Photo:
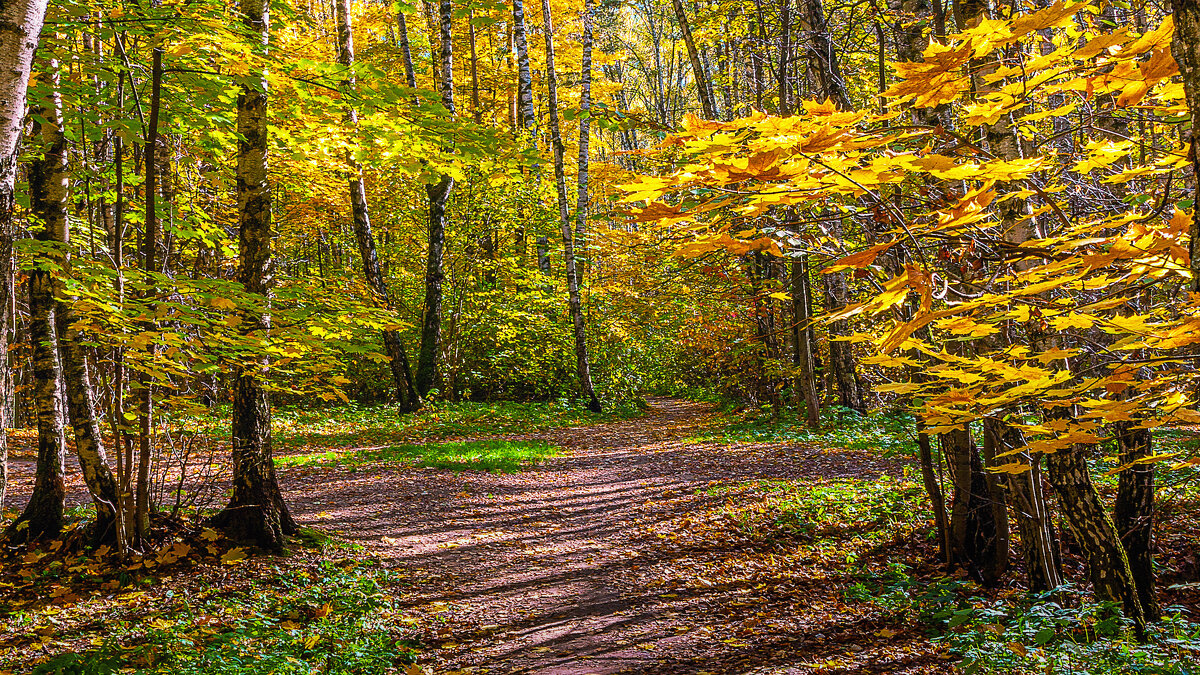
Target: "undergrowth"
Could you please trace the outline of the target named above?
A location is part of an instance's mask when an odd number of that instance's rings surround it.
[[[1200,671],[1200,625],[1187,618],[1183,607],[1169,607],[1163,620],[1148,627],[1144,641],[1135,639],[1130,621],[1124,618],[1115,604],[1086,601],[1080,590],[1067,585],[1048,593],[1004,592],[995,597],[983,597],[973,583],[951,578],[915,579],[903,565],[893,564],[888,571],[851,587],[846,594],[849,601],[876,603],[898,622],[915,622],[925,627],[934,642],[943,644],[962,658],[958,669],[966,675],[1103,675],[1152,673],[1158,675],[1194,675]]]
[[[69,554],[56,545],[31,549],[14,561],[28,571],[12,576],[12,584],[28,588],[4,603],[0,629],[0,673],[103,675],[117,673],[205,675],[338,674],[387,672],[415,661],[422,646],[414,639],[416,622],[399,609],[392,590],[406,583],[399,574],[382,569],[349,546],[322,536],[300,537],[296,543],[308,546],[284,558],[248,559],[244,549],[230,548],[214,531],[206,530],[168,540],[159,551],[121,560],[107,548]]]

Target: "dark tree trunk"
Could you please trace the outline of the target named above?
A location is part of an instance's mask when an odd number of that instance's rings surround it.
[[[297,530],[279,489],[272,455],[271,406],[263,382],[268,365],[267,359],[257,358],[255,362],[235,366],[232,429],[233,461],[233,483],[230,504],[213,518],[214,525],[222,528],[234,539],[247,541],[270,551],[282,551],[285,536]],[[240,281],[246,291],[267,298],[272,284],[271,263],[271,197],[268,173],[267,83],[264,76],[258,82],[245,84],[238,98],[238,131],[240,135],[238,169]],[[245,26],[261,39],[258,49],[265,53],[269,37],[269,0],[241,0],[240,6]],[[245,329],[259,336],[270,331],[271,318],[265,307],[261,309],[249,309],[243,319]]]
[[[1155,466],[1153,462],[1139,462],[1153,455],[1151,430],[1135,427],[1134,423],[1122,421],[1114,424],[1120,452],[1119,462],[1126,467],[1119,474],[1117,495],[1114,507],[1114,522],[1128,557],[1131,571],[1141,605],[1147,621],[1158,621],[1161,611],[1156,592],[1153,564],[1155,505]]]
[[[795,385],[805,405],[806,423],[810,429],[820,429],[820,395],[816,384],[814,351],[809,328],[812,321],[812,310],[811,283],[807,254],[801,251],[794,251],[792,259],[790,273],[792,317],[791,326],[793,349],[793,365],[796,370],[796,380]]]
[[[940,557],[948,565],[952,564],[952,546],[943,493],[935,471],[935,464],[930,436],[926,431],[924,422],[918,417],[916,423],[916,433],[923,486],[929,498],[934,517],[935,527],[938,534],[939,549]]]
[[[843,407],[865,414],[866,407],[857,372],[857,366],[852,344],[842,339],[850,335],[849,321],[842,319],[828,323],[829,338],[830,370],[834,378],[838,395],[838,403]],[[825,293],[825,308],[830,313],[838,312],[850,303],[850,291],[847,277],[844,272],[838,271],[822,275]],[[842,239],[841,220],[836,220],[829,234],[838,239]]]
[[[840,60],[829,32],[823,6],[821,0],[803,0],[806,17],[810,27],[810,39],[815,68],[813,70],[819,81],[822,92],[841,110],[850,110],[852,107],[846,85],[840,66]]]
[[[143,269],[149,274],[157,272],[157,252],[159,223],[157,211],[158,175],[157,147],[159,142],[158,129],[161,103],[162,63],[162,48],[154,48],[152,54],[150,113],[144,150],[145,186],[145,225],[143,233],[142,252]],[[153,416],[153,381],[149,374],[143,372],[139,377],[139,414],[140,432],[135,507],[135,530],[137,538],[141,540],[147,536],[150,524],[149,520],[152,507],[150,500],[150,469],[152,454]],[[156,327],[152,318],[143,326],[146,331],[154,331]],[[144,298],[154,297],[155,291],[150,287],[141,293]],[[150,346],[152,358],[155,347]]]
[[[1196,184],[1200,185],[1200,118],[1200,0],[1172,0],[1174,31],[1171,47],[1172,54],[1179,67],[1183,82],[1191,120],[1188,142],[1190,147],[1188,154]],[[1192,215],[1189,244],[1191,275],[1191,291],[1200,293],[1200,199],[1191,207]]]
[[[673,9],[687,50],[693,73],[703,117],[712,120],[717,118],[709,79],[701,62],[691,30],[690,24],[683,5],[682,0],[672,0]]]
[[[442,175],[438,182],[426,186],[428,202],[428,246],[425,282],[425,298],[420,349],[415,380],[416,391],[423,397],[433,388],[438,378],[438,363],[440,351],[444,269],[446,206],[455,182],[449,175]],[[443,105],[452,117],[455,111],[453,91],[452,44],[452,9],[450,0],[440,0],[438,26],[440,37],[438,76]]]
[[[984,585],[992,586],[998,582],[1007,561],[1007,533],[999,537],[992,499],[980,454],[969,430],[963,429],[945,433],[940,437],[951,471],[951,476],[955,489],[951,511],[950,534],[954,560]],[[1001,544],[1006,548],[1000,550]]]
[[[33,493],[23,512],[8,530],[9,539],[16,541],[33,540],[57,536],[63,527],[65,491],[62,460],[65,453],[65,443],[61,373],[55,317],[55,263],[50,259],[43,259],[28,275],[30,325],[29,330],[33,359],[33,400],[37,415],[38,449]],[[66,140],[58,124],[61,105],[56,91],[51,100],[33,108],[34,132],[31,137],[40,143],[39,156],[30,163],[28,173],[31,211],[42,221],[42,227],[35,235],[40,242],[54,242],[56,232],[65,231],[67,215],[67,169]],[[49,72],[57,71],[57,63],[50,62]]]

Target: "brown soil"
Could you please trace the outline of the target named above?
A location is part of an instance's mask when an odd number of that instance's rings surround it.
[[[709,486],[761,478],[850,477],[869,479],[902,472],[898,464],[860,452],[833,452],[778,444],[747,446],[684,442],[710,420],[710,409],[699,403],[657,399],[645,418],[533,435],[563,446],[565,453],[515,475],[381,468],[289,470],[281,476],[297,520],[359,543],[397,570],[408,583],[397,589],[410,612],[420,619],[418,636],[437,656],[424,664],[435,672],[508,673],[571,675],[622,673],[754,673],[949,672],[949,666],[930,644],[893,628],[875,610],[843,604],[844,580],[836,569],[797,569],[780,579],[778,568],[785,549],[764,550],[732,537],[701,542],[688,535],[728,497],[710,495]]]

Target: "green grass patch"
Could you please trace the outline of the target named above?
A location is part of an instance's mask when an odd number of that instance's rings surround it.
[[[287,467],[327,465],[357,466],[376,463],[398,463],[412,466],[463,471],[469,470],[496,473],[514,473],[538,464],[546,458],[560,454],[561,448],[540,440],[480,440],[404,445],[385,448],[349,451],[330,451],[314,454],[285,456],[276,458],[277,465]]]
[[[803,419],[793,410],[789,409],[774,415],[768,407],[727,414],[716,426],[697,435],[691,440],[730,443],[779,442],[809,443],[829,447],[876,451],[885,456],[910,456],[916,453],[913,417],[907,415],[874,413],[866,416],[840,407],[827,408],[822,414],[822,428],[815,431],[807,428]]]
[[[925,523],[924,492],[919,485],[904,479],[897,480],[885,475],[876,480],[840,479],[825,479],[798,481],[755,481],[739,485],[709,488],[713,496],[728,495],[728,501],[721,512],[745,535],[759,540],[800,539],[828,545],[841,545],[850,539],[872,544],[887,539],[898,533]]]

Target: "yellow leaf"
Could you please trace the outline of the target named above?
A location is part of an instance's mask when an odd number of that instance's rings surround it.
[[[988,470],[995,473],[1002,473],[1018,475],[1028,472],[1032,468],[1028,465],[1020,462],[1013,462],[993,467],[989,467]]]
[[[1055,316],[1049,320],[1050,325],[1057,330],[1065,330],[1073,328],[1088,329],[1095,323],[1093,317],[1083,314],[1070,313],[1070,314]]]
[[[220,558],[221,563],[225,565],[235,565],[246,559],[247,555],[245,549],[241,547],[237,547],[231,549],[222,555]]]

